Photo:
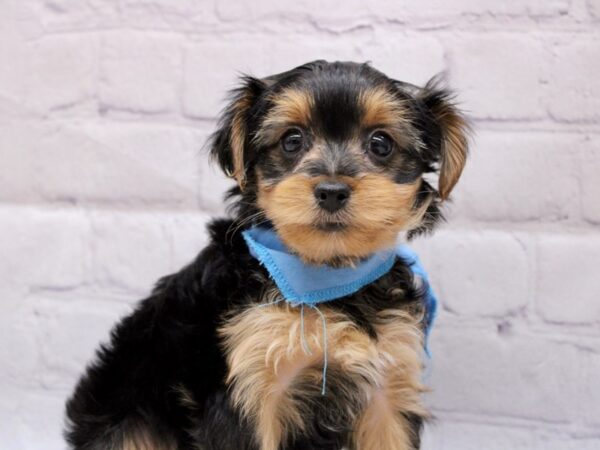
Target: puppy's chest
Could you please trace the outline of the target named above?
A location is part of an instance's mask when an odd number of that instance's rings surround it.
[[[364,438],[364,428],[370,427],[374,409],[378,410],[377,415],[389,415],[392,422],[397,422],[397,416],[407,409],[420,410],[419,394],[422,389],[420,382],[421,333],[417,319],[401,309],[386,309],[373,314],[371,322],[376,337],[371,336],[356,324],[350,316],[324,304],[316,310],[307,306],[292,306],[284,302],[270,304],[275,299],[280,299],[278,291],[274,287],[263,300],[238,312],[220,329],[228,364],[227,382],[231,389],[231,399],[235,407],[255,425],[256,434],[262,450],[276,450],[289,435],[317,433],[317,427],[348,434],[349,443]],[[364,443],[361,448],[372,448]]]

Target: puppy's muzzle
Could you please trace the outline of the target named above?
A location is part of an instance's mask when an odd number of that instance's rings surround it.
[[[348,203],[351,193],[350,187],[345,183],[337,181],[324,181],[317,185],[314,190],[314,194],[318,205],[323,209],[331,213],[333,213],[343,208]]]

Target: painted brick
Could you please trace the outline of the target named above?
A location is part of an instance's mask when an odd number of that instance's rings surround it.
[[[600,296],[600,284],[597,280],[600,266],[600,239],[597,235],[563,234],[541,234],[538,239],[536,290],[536,298],[538,313],[546,320],[558,323],[589,323],[600,322],[600,302],[596,301]]]
[[[21,12],[21,18],[34,18],[43,30],[50,31],[91,30],[105,28],[118,25],[120,21],[119,16],[119,0],[89,0],[78,2],[73,2],[69,0],[34,0],[29,2],[20,2]]]
[[[31,388],[37,386],[41,375],[39,362],[40,352],[35,334],[36,329],[39,323],[33,315],[29,314],[30,309],[23,305],[25,297],[21,297],[18,307],[8,308],[3,305],[3,313],[0,317],[0,357],[2,361],[2,367],[0,373],[0,394],[7,389],[3,386],[10,386],[14,388]],[[3,404],[0,411],[9,405]]]
[[[451,68],[450,72],[452,85],[460,94],[460,104],[475,118],[498,119],[534,119],[546,117],[546,112],[543,106],[543,94],[548,75],[548,61],[551,53],[539,42],[528,37],[505,34],[493,35],[466,34],[458,36],[450,42]]]
[[[587,0],[587,2],[586,2],[588,10],[592,17],[596,19],[600,19],[600,1],[596,0]]]
[[[225,210],[226,205],[224,201],[224,196],[227,191],[235,185],[235,181],[225,176],[216,163],[211,163],[205,159],[201,164],[200,169],[201,173],[200,180],[200,201],[202,206],[205,210],[219,214],[223,214]]]
[[[600,392],[597,388],[597,374],[600,373],[600,342],[597,341],[593,342],[586,342],[583,348],[581,378],[584,382],[580,383],[580,391],[579,396],[582,400],[580,407],[577,410],[580,416],[581,422],[596,428],[600,427]]]
[[[428,253],[423,256],[423,261],[430,273],[433,285],[437,288],[439,297],[445,308],[459,315],[472,316],[494,316],[499,317],[515,313],[525,308],[529,301],[529,285],[530,273],[525,249],[515,237],[507,233],[491,232],[441,232],[420,246],[428,246]]]
[[[600,182],[598,181],[600,172],[600,139],[597,137],[586,137],[582,144],[581,175],[581,186],[582,190],[581,197],[581,203],[582,213],[585,218],[595,223],[600,223]]]
[[[256,53],[255,49],[263,43],[247,39],[242,42],[210,41],[190,45],[186,48],[183,90],[183,107],[185,114],[195,117],[215,118],[224,106],[227,91],[237,86],[237,79],[241,73],[261,77],[284,71],[304,63],[317,59],[356,60],[360,50],[344,41],[302,41],[287,39],[279,39],[269,44],[269,51]],[[273,53],[281,56],[273,59]]]
[[[569,4],[567,0],[544,1],[538,0],[496,2],[492,0],[462,0],[449,3],[442,0],[429,0],[417,3],[396,2],[391,0],[365,2],[360,0],[319,2],[318,0],[302,0],[284,7],[269,0],[259,0],[253,3],[217,2],[219,16],[227,20],[255,20],[295,19],[308,17],[321,25],[345,25],[346,27],[376,20],[380,18],[393,19],[397,21],[417,21],[427,19],[443,20],[447,22],[455,20],[462,15],[475,16],[479,15],[506,16],[530,16],[539,17],[560,15],[568,11]]]
[[[3,206],[0,210],[0,221],[2,228],[0,235],[0,255],[11,255],[0,258],[0,271],[4,283],[8,285],[25,285],[31,288],[50,286],[57,288],[67,288],[77,286],[85,281],[90,262],[90,255],[86,245],[85,238],[89,228],[89,223],[82,215],[69,211],[54,213],[29,207],[14,208]]]
[[[201,27],[214,26],[218,24],[216,20],[215,8],[212,1],[184,0],[122,0],[120,3],[121,13],[125,22],[134,24],[136,29],[172,29],[189,31],[191,32],[196,31]]]
[[[572,219],[579,214],[579,192],[578,151],[583,144],[582,139],[569,134],[541,133],[516,133],[480,132],[473,138],[471,154],[462,178],[454,194],[456,201],[451,210],[459,217],[465,216],[472,219],[487,221],[533,221],[538,220],[551,221]]]
[[[165,218],[163,214],[143,213],[136,214],[118,213],[107,214],[95,213],[91,217],[93,234],[94,238],[92,244],[94,271],[97,283],[107,289],[126,290],[143,297],[149,293],[157,280],[168,273],[171,266],[171,249],[164,225]]]
[[[181,54],[180,41],[177,37],[137,33],[111,33],[103,38],[100,65],[100,78],[99,97],[102,110],[118,109],[146,113],[168,112],[176,109],[178,104],[178,84],[181,68]]]
[[[170,192],[176,195],[168,202],[181,207],[196,207],[200,182],[201,168],[206,161],[201,152],[206,134],[190,128],[146,124],[90,123],[81,128],[88,138],[101,145],[115,157],[115,166],[110,168],[114,178],[120,171],[123,176],[115,184],[115,197],[121,198],[125,196],[121,190],[124,183],[143,185],[145,192],[141,191],[134,196],[147,201],[149,185],[153,185],[159,197],[162,197],[160,191]],[[135,169],[122,173],[118,168],[123,164],[118,158],[127,159]]]
[[[27,202],[39,197],[39,192],[33,182],[35,178],[34,168],[37,162],[35,150],[39,142],[48,131],[48,127],[37,122],[31,123],[27,121],[28,116],[27,109],[22,108],[18,102],[0,98],[0,134],[2,138],[0,145],[0,154],[2,161],[3,170],[0,170],[0,199],[4,202]]]
[[[61,432],[65,399],[99,341],[104,339],[113,322],[147,294],[156,280],[190,262],[207,242],[206,222],[224,212],[223,192],[234,183],[208,164],[202,146],[240,71],[263,77],[314,59],[367,61],[395,78],[419,84],[445,69],[460,104],[473,120],[476,131],[470,161],[447,209],[448,225],[442,225],[436,235],[413,242],[443,303],[432,338],[434,393],[427,398],[439,420],[427,428],[423,449],[592,450],[600,447],[600,399],[596,381],[600,370],[600,342],[597,276],[600,214],[598,126],[598,23],[600,11],[598,0],[426,0],[422,2],[331,0],[228,2],[209,0],[5,0],[0,17],[0,420],[0,448],[64,450]]]
[[[600,70],[600,39],[573,39],[566,43],[558,45],[553,49],[552,65],[550,70],[551,74],[547,100],[550,113],[557,119],[568,121],[598,121],[600,117],[600,81],[597,75]]]
[[[478,21],[491,17],[507,17],[516,18],[520,16],[528,16],[538,18],[557,16],[568,12],[570,3],[568,0],[552,0],[548,1],[540,0],[511,0],[503,2],[497,2],[493,0],[461,0],[450,2],[442,0],[428,0],[420,3],[404,4],[391,0],[387,2],[388,9],[379,8],[382,15],[391,14],[396,17],[405,18],[412,21],[429,17],[452,23],[460,16],[478,17]]]
[[[594,378],[588,373],[583,373],[585,353],[574,346],[549,339],[530,335],[521,335],[517,332],[501,333],[485,328],[472,329],[462,327],[454,329],[440,329],[432,335],[431,348],[434,356],[431,383],[433,390],[430,401],[435,410],[525,418],[554,422],[566,422],[577,417],[577,411],[591,400],[583,397],[579,383],[592,384]]]
[[[94,298],[82,299],[79,293],[75,295],[63,295],[53,299],[38,295],[35,304],[35,315],[38,324],[35,331],[39,351],[38,370],[41,385],[49,390],[71,392],[80,374],[81,369],[91,362],[99,343],[108,341],[110,330],[118,319],[131,312],[132,307],[127,304],[111,301],[106,294]]]
[[[17,391],[14,405],[11,405],[12,414],[7,414],[0,429],[0,435],[3,445],[8,444],[6,448],[16,448],[24,450],[38,450],[42,448],[50,450],[63,450],[65,445],[62,435],[64,408],[64,392],[54,393],[38,390]],[[7,397],[2,395],[3,399]]]
[[[535,450],[535,437],[531,430],[521,428],[503,427],[497,427],[486,425],[445,421],[438,424],[433,424],[430,428],[430,432],[434,437],[432,438],[433,442],[424,450],[452,450],[456,449],[467,450],[478,450],[482,449],[491,450],[505,450],[509,448],[512,450]]]
[[[550,450],[594,450],[600,443],[600,439],[574,436],[565,433],[547,432],[533,426],[501,426],[478,423],[478,424],[454,421],[442,421],[429,427],[430,443],[425,444],[422,450],[477,450],[481,449],[492,450]]]
[[[97,39],[93,36],[63,36],[59,35],[40,40],[31,45],[31,56],[27,70],[21,79],[22,85],[21,97],[26,105],[35,109],[43,111],[69,109],[86,102],[91,103],[95,95],[96,83],[96,66],[98,47]]]
[[[208,234],[206,228],[207,224],[214,216],[203,213],[181,213],[167,218],[167,221],[165,226],[167,235],[171,241],[172,249],[172,264],[170,270],[175,271],[180,270],[183,266],[193,261],[204,247],[208,244]]]
[[[24,176],[30,176],[34,191],[46,200],[66,203],[140,205],[154,204],[163,206],[184,207],[196,204],[194,164],[190,160],[196,142],[194,136],[182,130],[177,134],[156,126],[142,138],[134,127],[122,127],[118,133],[108,126],[99,131],[93,127],[56,124],[52,126],[46,125],[40,130],[38,139],[27,139],[27,146],[20,149],[20,153],[31,160],[31,165],[26,166]],[[181,179],[169,170],[177,160],[180,165]],[[17,166],[21,166],[18,153],[14,157]],[[156,159],[143,157],[150,154]]]
[[[445,53],[443,46],[438,39],[424,36],[400,33],[395,34],[391,37],[389,33],[378,32],[372,43],[362,49],[363,61],[370,61],[375,68],[389,75],[390,77],[423,86],[431,77],[446,70]]]

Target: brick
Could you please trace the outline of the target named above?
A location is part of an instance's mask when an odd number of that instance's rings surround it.
[[[100,65],[100,81],[99,96],[102,110],[120,109],[138,113],[156,113],[172,111],[177,108],[178,100],[177,82],[180,78],[181,64],[181,51],[179,38],[147,33],[113,32],[103,37]]]
[[[571,436],[567,434],[559,435],[547,433],[545,434],[540,433],[537,439],[536,448],[543,450],[596,450],[600,445],[600,439],[596,437],[587,437]]]
[[[427,252],[420,252],[421,258],[430,275],[433,284],[443,305],[450,311],[460,315],[471,316],[490,316],[499,317],[511,314],[524,309],[528,305],[529,295],[529,269],[526,253],[518,240],[510,234],[492,231],[480,232],[442,231],[419,246],[428,248]]]
[[[307,40],[301,43],[296,40],[280,39],[269,43],[269,52],[256,52],[256,48],[262,45],[261,41],[227,42],[223,39],[216,42],[212,40],[190,45],[186,48],[183,88],[183,110],[186,115],[202,118],[215,118],[224,106],[227,92],[236,86],[238,76],[244,73],[262,77],[288,70],[298,65],[317,59],[354,60],[359,53],[358,49],[347,43],[332,40],[323,42]],[[272,55],[282,55],[273,59]]]
[[[208,244],[208,235],[206,226],[213,217],[204,213],[182,213],[170,216],[166,224],[166,232],[172,244],[172,262],[171,271],[179,271],[183,266],[193,261],[201,250]]]
[[[27,16],[35,17],[43,29],[50,31],[84,30],[108,28],[119,24],[119,0],[90,0],[74,2],[67,0],[34,0],[27,5],[28,9],[26,10]]]
[[[450,209],[458,216],[476,220],[493,221],[552,221],[572,219],[578,216],[579,205],[576,200],[579,196],[578,149],[581,145],[581,139],[571,134],[486,132],[481,131],[475,135],[471,147],[472,151],[463,175],[453,195],[455,202]]]
[[[458,100],[476,126],[470,161],[447,209],[449,220],[434,236],[412,242],[428,270],[443,305],[430,344],[433,355],[432,394],[427,398],[438,420],[428,427],[422,448],[430,450],[589,450],[599,448],[600,412],[600,345],[597,277],[600,213],[600,150],[596,133],[599,122],[598,43],[594,27],[600,19],[600,3],[595,0],[428,0],[412,3],[384,0],[377,2],[300,0],[285,4],[267,0],[232,2],[184,0],[35,0],[4,2],[0,20],[0,102],[0,368],[0,446],[18,449],[64,449],[61,433],[65,397],[111,326],[150,290],[156,280],[190,262],[207,243],[206,222],[224,213],[223,192],[234,183],[208,164],[202,146],[240,71],[263,77],[315,59],[368,61],[392,77],[422,85],[434,73],[447,70]]]
[[[558,45],[554,48],[552,61],[550,82],[547,100],[550,113],[559,120],[572,121],[600,121],[600,81],[597,76],[600,66],[600,40],[584,39],[575,39],[563,45]]]
[[[306,21],[307,16],[321,23],[354,23],[353,20],[372,16],[374,7],[367,2],[361,2],[357,0],[346,1],[320,2],[313,0],[301,0],[285,6],[269,0],[259,0],[253,3],[217,2],[218,15],[227,20],[252,20],[267,19],[282,20],[291,19],[294,26],[302,22],[296,19],[300,17]]]
[[[11,48],[7,48],[6,58],[14,57],[13,62],[0,70],[0,78],[4,83],[4,87],[19,104],[19,109],[28,110],[34,113],[46,113],[50,111],[69,111],[75,108],[91,108],[94,101],[96,82],[96,64],[98,48],[97,39],[93,36],[60,36],[45,37],[27,44],[20,42],[9,41]]]
[[[399,34],[391,38],[389,32],[378,32],[374,41],[362,49],[363,59],[371,62],[374,67],[392,78],[420,85],[424,85],[427,81],[435,75],[446,70],[444,49],[438,39],[420,35],[411,35]]]
[[[543,103],[544,83],[548,74],[549,51],[539,42],[525,36],[503,34],[485,35],[460,35],[449,41],[451,60],[451,85],[459,94],[460,103],[471,117],[485,119],[535,119],[542,118],[547,115]]]
[[[39,295],[35,300],[35,313],[39,323],[35,330],[40,356],[38,363],[38,373],[42,385],[48,389],[70,392],[81,374],[94,357],[95,351],[99,346],[101,342],[108,342],[110,330],[119,319],[131,311],[131,307],[126,304],[107,299],[108,295],[103,294],[97,298],[89,298],[83,299],[79,293],[77,298],[67,298],[63,295],[55,299],[49,299]]]
[[[0,235],[0,255],[11,255],[0,259],[0,271],[8,285],[24,285],[32,288],[39,287],[51,287],[59,289],[78,286],[85,281],[86,274],[90,266],[90,256],[85,240],[90,225],[82,214],[66,211],[54,213],[29,207],[17,207],[3,206],[0,210],[0,221],[3,231]]]
[[[600,183],[598,183],[598,175],[600,172],[600,139],[596,138],[587,138],[582,144],[582,158],[580,182],[582,191],[581,196],[582,213],[583,217],[595,223],[600,223]]]
[[[127,179],[135,183],[144,183],[146,192],[140,190],[137,196],[146,200],[152,196],[150,182],[162,190],[167,186],[180,198],[172,198],[180,207],[196,207],[201,169],[205,158],[199,156],[200,150],[204,144],[206,135],[193,129],[153,124],[91,123],[79,128],[92,140],[100,144],[120,157],[128,160],[130,165],[136,166],[133,173],[128,174]],[[117,183],[115,197],[124,197],[124,192],[120,192],[120,185],[128,180],[122,179]],[[111,168],[113,173],[119,173],[118,166],[124,163],[115,160],[115,167]]]
[[[588,376],[582,377],[584,352],[569,344],[538,336],[524,335],[517,331],[497,333],[488,328],[471,329],[462,327],[453,330],[440,327],[432,335],[431,348],[433,355],[433,368],[431,382],[433,393],[429,400],[434,410],[523,418],[554,422],[566,422],[575,418],[578,410],[589,405],[590,399],[584,397],[578,383],[590,383]]]
[[[18,424],[20,418],[18,412],[19,397],[23,393],[18,392],[13,385],[6,383],[0,383],[0,395],[3,400],[2,407],[0,410],[0,442],[6,443],[10,443],[18,448],[22,448],[24,443],[21,442]]]
[[[345,24],[347,28],[362,23],[391,18],[401,22],[408,21],[413,22],[426,19],[443,20],[447,22],[455,21],[462,15],[471,16],[475,15],[510,16],[524,16],[543,17],[563,14],[568,11],[569,4],[568,0],[559,0],[547,1],[539,0],[495,2],[491,0],[461,0],[450,4],[442,0],[429,0],[415,4],[400,3],[390,0],[376,2],[362,2],[358,0],[342,2],[338,1],[322,3],[317,0],[303,0],[283,7],[270,0],[258,0],[250,5],[246,3],[224,2],[217,2],[219,16],[227,20],[256,20],[295,19],[308,17],[320,25]]]
[[[20,303],[15,307],[7,307],[5,298],[3,298],[3,306],[0,318],[0,357],[2,361],[2,366],[0,370],[0,386],[5,386],[29,388],[36,386],[40,376],[40,369],[39,362],[40,352],[35,333],[39,322],[30,312],[30,308],[23,304],[25,296],[19,297]],[[6,405],[3,400],[3,408]]]
[[[491,450],[531,450],[535,449],[535,437],[530,429],[511,427],[503,427],[472,423],[453,422],[446,420],[442,420],[438,423],[434,424],[431,428],[431,432],[434,436],[435,447],[431,447],[432,450],[452,450],[456,449],[467,450],[478,450],[482,449]]]
[[[166,219],[163,214],[141,212],[133,214],[123,213],[95,213],[90,216],[92,221],[94,274],[96,282],[105,289],[130,292],[139,296],[144,296],[149,293],[157,280],[161,277],[168,274],[172,266],[170,245],[164,225]]]
[[[598,269],[600,265],[600,237],[593,235],[584,235],[568,233],[561,234],[542,234],[538,237],[536,302],[538,312],[545,320],[562,324],[575,323],[590,323],[600,322],[600,304],[597,300],[600,296],[600,286],[598,282]]]
[[[198,31],[199,27],[205,27],[217,24],[217,20],[214,9],[210,3],[206,1],[188,0],[124,0],[120,2],[121,12],[124,21],[137,29],[171,29],[185,31]]]
[[[94,36],[89,37],[71,36],[52,36],[43,39],[33,45],[32,56],[27,72],[24,77],[25,91],[24,99],[27,104],[41,110],[63,109],[85,102],[92,102],[96,92],[96,66],[98,47],[98,43]]]
[[[429,446],[423,446],[429,450],[477,450],[481,449],[492,450],[577,450],[581,449],[590,450],[597,448],[600,440],[596,438],[575,437],[563,432],[545,430],[540,426],[513,426],[454,421],[446,419],[441,419],[427,429],[431,435]]]
[[[581,357],[580,386],[580,397],[584,400],[578,409],[580,422],[584,423],[591,427],[600,428],[600,391],[597,385],[597,378],[600,371],[600,344],[596,339],[595,343],[589,340],[585,344]],[[598,443],[599,439],[594,442]]]
[[[12,414],[6,414],[6,420],[2,420],[0,427],[0,438],[3,444],[8,444],[8,448],[16,448],[24,450],[36,450],[42,448],[46,450],[60,450],[65,448],[65,443],[62,436],[64,409],[64,401],[65,393],[51,393],[43,391],[20,391],[12,392],[14,404],[10,406]],[[7,397],[2,395],[3,399]]]
[[[586,2],[588,10],[592,17],[596,19],[600,19],[600,1],[596,0],[587,0],[587,2]]]
[[[200,179],[200,201],[203,208],[216,214],[224,214],[226,205],[224,199],[225,194],[231,187],[235,186],[235,181],[225,176],[216,163],[212,163],[205,159],[201,162],[200,167],[201,174]]]
[[[84,126],[55,125],[45,127],[39,131],[39,140],[27,139],[28,146],[20,148],[20,153],[32,159],[32,163],[21,176],[29,176],[34,190],[44,200],[56,202],[115,205],[157,205],[177,207],[195,206],[194,177],[190,154],[195,143],[194,137],[184,132],[166,131],[157,126],[143,138],[138,135],[139,141],[133,142],[137,132],[131,128],[123,127],[119,134],[92,128],[88,132]],[[143,157],[149,153],[162,156],[160,160]],[[17,167],[21,166],[18,155],[14,155]],[[181,171],[182,179],[177,179],[177,171]],[[165,148],[159,148],[159,144],[171,145]],[[154,138],[155,142],[149,142],[148,138]],[[168,150],[172,150],[172,155],[167,155]]]
[[[382,15],[390,14],[401,19],[414,21],[428,17],[446,21],[450,23],[454,22],[461,16],[480,16],[480,21],[492,18],[511,17],[514,21],[515,17],[528,16],[539,18],[561,15],[568,12],[570,3],[568,0],[553,0],[549,1],[539,0],[511,0],[503,2],[497,2],[493,0],[461,0],[450,3],[443,0],[429,0],[415,4],[403,4],[389,0],[385,8],[380,8]]]
[[[0,114],[0,133],[2,140],[0,144],[0,154],[2,161],[2,170],[0,170],[0,201],[26,202],[40,197],[33,182],[35,178],[34,168],[36,164],[35,150],[43,136],[48,130],[46,126],[41,126],[36,123],[27,122],[28,116],[27,111],[19,107],[19,103],[0,98],[0,103],[2,110]]]

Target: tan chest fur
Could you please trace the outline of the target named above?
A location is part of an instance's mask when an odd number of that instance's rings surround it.
[[[257,440],[262,450],[277,450],[280,444],[289,434],[302,433],[306,428],[310,418],[310,401],[320,394],[324,356],[324,341],[322,319],[316,311],[306,307],[302,321],[300,308],[282,303],[260,307],[251,306],[232,317],[220,330],[226,351],[229,370],[227,379],[234,404],[255,426]],[[324,305],[319,307],[326,320],[327,356],[329,365],[353,380],[343,397],[353,399],[348,404],[348,415],[352,421],[352,448],[359,450],[407,450],[412,448],[409,423],[403,414],[427,415],[419,399],[424,389],[421,383],[422,334],[418,325],[418,319],[401,310],[385,310],[379,313],[373,324],[377,335],[375,340],[362,330],[347,316]],[[299,379],[313,381],[318,390],[303,393],[298,384]],[[273,291],[265,303],[277,298]]]

